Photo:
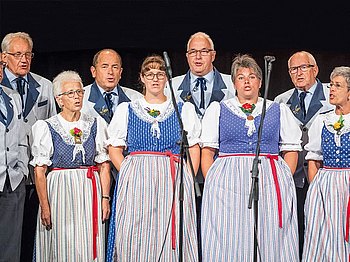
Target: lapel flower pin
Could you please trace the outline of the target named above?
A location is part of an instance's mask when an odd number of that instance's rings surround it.
[[[100,110],[100,114],[103,115],[107,114],[109,112],[108,108],[104,107]]]
[[[338,135],[339,135],[341,130],[344,126],[344,119],[342,113],[339,118],[334,124],[330,124],[329,126],[330,126],[335,130]]]
[[[81,138],[83,133],[82,134],[82,130],[79,130],[81,129],[74,127],[76,128],[74,128],[70,130],[70,134],[74,137],[74,140],[75,144],[82,144]]]
[[[192,96],[191,92],[189,92],[185,95],[184,100],[186,102],[191,101],[189,100],[193,97]]]
[[[298,114],[298,113],[301,109],[299,105],[296,105],[294,109],[292,111],[294,115]]]

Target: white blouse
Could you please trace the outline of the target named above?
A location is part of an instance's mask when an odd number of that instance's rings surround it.
[[[280,106],[280,143],[280,151],[302,151],[301,140],[302,133],[293,114],[285,104],[281,103]],[[209,147],[219,149],[219,129],[220,107],[220,103],[218,102],[212,102],[207,109],[202,121],[201,146],[204,147]],[[251,136],[258,131],[254,124],[254,120],[248,120],[246,115],[240,108],[241,105],[237,97],[235,97],[221,102],[225,104],[232,112],[241,118],[246,120],[245,125],[247,129],[247,135]],[[254,118],[262,114],[263,98],[259,98],[255,108],[251,114]],[[266,106],[266,111],[271,106],[273,102],[267,99]]]
[[[43,120],[37,120],[37,122],[33,125],[32,130],[33,138],[32,151],[33,159],[29,162],[33,166],[41,166],[45,165],[50,166],[52,163],[50,159],[53,154],[54,147],[50,130],[47,123]],[[96,144],[96,155],[94,159],[96,163],[101,163],[109,160],[108,153],[103,144],[107,137],[107,125],[105,121],[101,118],[97,118],[97,132],[95,140]],[[64,135],[63,139],[72,137],[71,136],[69,131],[74,128],[78,128],[84,131],[88,125],[88,122],[92,122],[94,118],[83,113],[82,112],[79,121],[70,122],[66,120],[59,114],[57,116],[60,126],[60,130],[55,130],[60,134]],[[76,157],[73,153],[72,160]],[[54,116],[49,119],[55,118]]]
[[[324,124],[328,130],[334,134],[334,140],[336,145],[340,146],[340,138],[342,134],[350,132],[350,114],[343,115],[344,123],[343,121],[344,126],[339,133],[333,129],[332,125],[339,120],[340,116],[335,113],[335,109],[329,112],[324,114],[319,114],[315,119],[309,129],[308,134],[309,140],[308,144],[306,144],[304,148],[308,152],[305,158],[306,160],[310,160],[323,161],[323,155],[321,143],[322,141],[322,131]]]
[[[152,123],[152,126],[150,132],[152,134],[161,135],[159,129],[157,129],[158,123],[167,119],[174,111],[173,105],[170,99],[160,104],[150,104],[143,98],[134,100],[133,102],[125,102],[118,105],[113,118],[107,129],[108,139],[105,143],[106,148],[110,145],[115,146],[122,146],[127,147],[126,141],[128,130],[128,113],[129,115],[128,107],[130,103],[134,111],[142,120]],[[181,116],[184,128],[188,133],[187,135],[189,146],[192,146],[200,142],[201,124],[194,107],[190,102],[185,102],[182,108]],[[145,108],[160,110],[160,115],[155,118],[149,115]]]

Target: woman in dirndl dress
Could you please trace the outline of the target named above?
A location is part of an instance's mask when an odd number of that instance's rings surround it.
[[[96,119],[80,112],[84,93],[82,81],[79,75],[73,71],[64,71],[53,80],[54,92],[56,100],[62,111],[58,114],[46,120],[38,120],[32,127],[33,138],[32,153],[34,157],[30,163],[35,167],[35,182],[40,204],[38,214],[33,261],[105,261],[104,227],[102,223],[109,217],[110,208],[109,203],[109,158],[103,143],[107,136],[107,127],[104,121]]]
[[[202,122],[202,168],[205,179],[202,207],[202,223],[201,228],[203,261],[253,261],[254,247],[254,209],[248,209],[252,177],[251,173],[257,145],[258,129],[260,123],[263,104],[263,99],[258,97],[262,79],[262,71],[254,59],[248,55],[237,55],[233,61],[231,70],[232,78],[237,93],[237,97],[221,102],[213,102],[208,108]],[[299,261],[297,214],[296,209],[296,193],[292,175],[296,168],[297,162],[297,151],[301,151],[301,132],[288,107],[284,104],[280,104],[267,100],[260,150],[260,163],[258,167],[259,189],[257,232],[258,248],[257,255],[258,261]]]
[[[144,97],[128,103],[123,103],[118,106],[115,115],[108,128],[108,139],[107,144],[111,160],[119,172],[119,179],[115,197],[116,201],[113,205],[110,232],[113,238],[109,237],[107,261],[179,261],[179,245],[182,244],[182,251],[183,261],[198,261],[198,252],[196,232],[196,213],[193,176],[185,162],[183,169],[183,185],[184,189],[183,212],[183,243],[179,243],[179,210],[180,160],[180,148],[178,143],[181,139],[180,127],[173,104],[164,94],[164,88],[167,81],[164,61],[160,56],[152,55],[145,59],[141,67],[140,78],[144,87]],[[198,170],[200,157],[199,149],[200,123],[192,103],[177,103],[183,122],[184,128],[188,133],[189,150],[195,174]],[[125,159],[122,152],[125,148],[130,154]]]
[[[305,206],[305,237],[302,261],[350,261],[350,246],[349,241],[350,219],[350,124],[350,67],[335,67],[330,76],[330,95],[329,100],[331,104],[336,106],[335,109],[320,115],[314,121],[309,130],[309,143],[304,147],[308,151],[306,158],[308,161],[308,175],[311,183],[307,195]]]

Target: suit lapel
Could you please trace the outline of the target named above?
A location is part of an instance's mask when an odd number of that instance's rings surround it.
[[[111,120],[106,103],[96,83],[97,82],[94,82],[91,87],[90,94],[88,101],[92,102],[94,105],[94,107],[93,107],[98,114],[109,124]]]
[[[14,113],[13,108],[11,101],[12,99],[2,90],[1,90],[3,98],[5,103],[7,114],[7,119],[5,123],[5,121],[0,115],[0,119],[3,120],[0,122],[2,122],[8,127],[10,124],[13,118]]]
[[[6,74],[5,73],[5,69],[3,72],[3,78],[1,84],[2,85],[11,89],[13,89],[13,88]]]
[[[32,74],[28,73],[28,83],[29,87],[28,89],[26,101],[24,110],[23,111],[23,116],[24,118],[29,114],[33,107],[36,103],[37,99],[39,95],[39,91],[36,89],[41,86],[40,85],[31,75]]]
[[[122,103],[123,102],[129,102],[131,101],[127,96],[120,86],[118,84],[117,88],[118,92],[118,105]]]
[[[180,98],[185,102],[189,102],[193,104],[195,108],[197,114],[201,116],[203,115],[196,104],[191,94],[191,90],[190,89],[191,85],[190,78],[190,71],[188,71],[178,89],[183,91],[180,93]]]
[[[224,97],[225,95],[223,91],[222,90],[227,88],[222,78],[220,73],[214,67],[214,80],[212,93],[209,104],[214,101],[220,102]]]
[[[318,80],[317,81],[317,85],[314,93],[311,100],[306,116],[305,123],[307,123],[320,109],[323,105],[321,101],[325,101],[326,99],[323,91],[323,87],[322,83]]]
[[[287,105],[290,105],[290,108],[292,112],[298,120],[304,124],[306,123],[304,119],[303,118],[301,108],[299,102],[298,91],[295,87],[293,94],[292,95],[287,102]]]

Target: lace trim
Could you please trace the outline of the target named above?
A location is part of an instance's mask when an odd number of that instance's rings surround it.
[[[236,115],[241,118],[243,119],[247,119],[247,115],[239,108],[240,104],[237,100],[236,96],[234,99],[225,100],[223,103],[226,107]],[[259,97],[258,100],[258,104],[257,102],[256,107],[254,110],[251,115],[255,118],[260,115],[261,115],[262,111],[263,101],[263,99]],[[273,101],[268,101],[270,100],[266,101],[266,110],[268,110],[271,105],[272,105]]]
[[[64,129],[61,123],[58,118],[58,115],[46,120],[52,127],[61,137],[66,144],[71,145],[75,145],[74,138],[71,134]],[[81,113],[80,120],[82,122],[82,126],[83,134],[81,140],[82,138],[82,143],[83,143],[87,140],[90,135],[91,128],[94,122],[94,118],[89,116],[90,115],[82,114]]]
[[[327,113],[323,116],[325,116],[324,121],[323,121],[327,130],[334,134],[335,134],[339,131],[335,131],[333,127],[332,127],[335,122],[339,119],[339,115],[335,115],[334,111],[332,111]],[[348,119],[350,118],[346,117],[344,120],[344,126],[340,131],[339,135],[350,132],[350,125]]]
[[[150,116],[145,109],[144,109],[139,100],[134,100],[134,101],[130,103],[130,105],[132,109],[139,118],[144,121],[150,123],[158,122],[162,122],[164,121],[171,116],[174,111],[174,109],[172,105],[172,103],[168,103],[168,105],[164,113],[162,113],[158,116],[154,118],[155,117]]]
[[[172,113],[174,112],[174,108],[170,102],[169,101],[167,107],[163,115],[161,112],[157,117],[153,117],[150,115],[148,113],[141,104],[140,100],[136,100],[130,104],[132,109],[139,118],[144,121],[152,124],[151,127],[150,131],[152,136],[158,138],[156,139],[160,139],[161,134],[158,122],[162,122],[169,118]]]
[[[339,132],[335,130],[334,131],[333,124],[339,119],[339,115],[335,115],[335,113],[336,112],[332,111],[325,114],[325,118],[323,122],[325,126],[328,131],[334,134],[334,140],[336,144],[337,148],[341,146],[341,136],[346,133],[349,133],[350,131],[350,127],[349,122],[347,116],[344,120],[344,126]]]
[[[227,100],[223,102],[223,105],[233,113],[242,119],[245,119],[245,126],[247,129],[247,136],[250,137],[257,131],[255,125],[254,119],[262,113],[263,100],[262,98],[258,98],[258,103],[257,103],[255,108],[251,115],[252,117],[253,115],[253,119],[248,119],[246,114],[239,108],[240,104],[236,96],[234,99]],[[266,101],[266,112],[272,104],[274,102],[270,101]]]

